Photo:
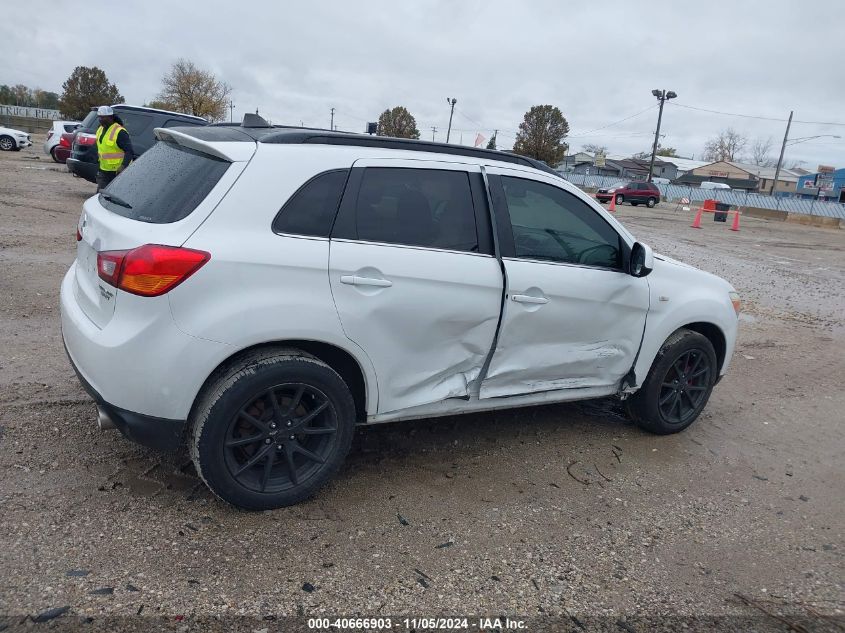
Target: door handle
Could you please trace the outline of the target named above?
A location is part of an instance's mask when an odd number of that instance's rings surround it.
[[[537,297],[528,295],[516,294],[517,295],[512,295],[511,299],[516,302],[530,304],[545,304],[549,302],[548,298],[544,297]]]
[[[384,279],[373,278],[350,275],[344,275],[340,277],[340,281],[342,284],[362,286],[388,287],[392,287],[392,282],[388,280]]]

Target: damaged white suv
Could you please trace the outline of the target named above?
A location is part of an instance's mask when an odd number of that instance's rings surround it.
[[[696,420],[733,355],[740,301],[733,288],[720,278],[656,255],[585,194],[535,161],[506,153],[430,143],[306,129],[271,127],[255,116],[241,125],[157,129],[158,143],[97,196],[85,201],[77,233],[78,253],[61,287],[62,328],[69,359],[98,406],[100,427],[118,427],[130,440],[168,450],[186,442],[201,477],[220,498],[246,509],[267,509],[306,499],[336,473],[349,450],[355,425],[610,396],[623,398],[634,421],[654,433],[674,433]]]

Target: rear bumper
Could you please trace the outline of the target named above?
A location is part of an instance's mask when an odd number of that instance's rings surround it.
[[[85,391],[94,399],[100,409],[104,410],[120,432],[129,440],[160,451],[169,451],[177,449],[182,444],[186,421],[154,417],[126,410],[108,403],[84,377],[79,370],[65,345],[65,350],[71,365]]]
[[[66,160],[66,164],[70,172],[91,182],[96,184],[96,175],[98,167],[95,163],[91,163],[68,157]]]
[[[85,388],[99,404],[106,409],[118,427],[128,438],[143,444],[159,448],[172,447],[179,442],[195,399],[205,380],[219,364],[233,352],[232,348],[224,344],[191,336],[179,330],[172,318],[167,297],[139,297],[121,291],[112,318],[101,328],[86,315],[75,294],[77,262],[73,263],[62,282],[60,296],[62,338],[70,361]]]
[[[55,158],[61,163],[65,163],[69,157],[71,152],[70,149],[58,146],[54,150]]]

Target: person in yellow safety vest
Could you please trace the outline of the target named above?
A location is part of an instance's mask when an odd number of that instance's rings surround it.
[[[103,189],[130,163],[134,156],[130,137],[112,108],[104,105],[98,108],[97,113],[100,125],[96,132],[96,139],[99,163],[97,175],[97,193]]]

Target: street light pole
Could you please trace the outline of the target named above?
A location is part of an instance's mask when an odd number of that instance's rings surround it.
[[[672,91],[660,90],[656,89],[651,92],[660,101],[659,109],[659,113],[657,125],[649,169],[647,180],[647,182],[651,182],[653,174],[655,160],[660,134],[660,130],[662,119],[663,108],[665,101],[678,96]]]
[[[786,145],[793,115],[793,111],[790,111],[790,113],[787,124],[779,157],[776,168],[775,175],[770,192],[772,196],[778,179],[782,164]]]
[[[446,143],[449,143],[451,128],[454,110],[456,102],[456,98],[447,98],[447,104],[448,102],[451,106],[449,123],[447,131]]]

